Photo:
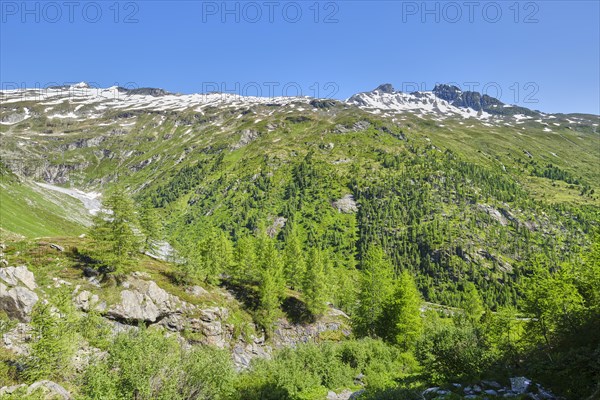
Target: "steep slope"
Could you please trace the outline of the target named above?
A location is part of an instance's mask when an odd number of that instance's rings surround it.
[[[208,227],[219,227],[235,239],[264,225],[283,240],[292,221],[300,226],[305,246],[320,245],[328,250],[336,286],[332,300],[341,307],[352,307],[352,276],[368,242],[381,242],[393,260],[396,270],[411,269],[419,278],[418,284],[428,300],[457,305],[466,281],[476,282],[489,306],[515,302],[518,297],[514,285],[527,270],[530,259],[541,252],[556,261],[569,259],[576,247],[585,243],[587,234],[598,225],[598,117],[551,115],[505,105],[494,99],[444,86],[436,87],[433,92],[401,93],[386,84],[371,92],[358,94],[343,102],[304,98],[245,98],[226,94],[176,95],[153,89],[130,91],[120,88],[94,89],[80,85],[76,87],[2,92],[2,157],[12,171],[35,180],[101,191],[117,182],[127,185],[139,201],[149,201],[163,214],[173,246],[181,247],[200,238]]]
[[[78,235],[84,232],[87,226],[91,223],[91,217],[81,202],[68,195],[50,189],[42,184],[37,184],[25,179],[20,179],[6,169],[0,161],[0,220],[0,233],[2,241],[21,236],[27,237],[64,236]]]

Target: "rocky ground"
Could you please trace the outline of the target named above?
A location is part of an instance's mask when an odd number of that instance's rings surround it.
[[[66,287],[70,291],[73,304],[80,313],[97,312],[110,322],[114,334],[132,329],[139,329],[140,324],[163,327],[170,334],[175,334],[184,346],[211,346],[228,350],[236,367],[240,370],[248,368],[252,359],[259,357],[268,358],[274,349],[293,346],[299,343],[318,340],[323,335],[337,335],[341,338],[351,335],[347,317],[342,311],[330,308],[324,317],[312,323],[295,323],[282,318],[275,325],[272,338],[267,341],[254,324],[250,322],[245,334],[236,333],[236,327],[231,318],[233,309],[225,305],[208,306],[194,300],[214,296],[216,288],[208,290],[198,285],[185,288],[188,302],[160,287],[147,272],[133,272],[118,284],[111,295],[103,291],[96,275],[90,271],[83,270],[88,286],[51,276],[49,285],[39,285],[33,272],[24,265],[12,266],[4,259],[4,245],[0,245],[0,310],[18,322],[1,337],[0,346],[17,356],[27,356],[32,340],[31,313],[37,302],[46,302],[51,288]],[[419,394],[423,400],[444,399],[483,399],[506,398],[537,400],[555,400],[559,399],[550,391],[524,377],[515,377],[505,384],[487,380],[467,385],[456,383],[440,387],[430,387]],[[0,398],[17,391],[31,393],[42,391],[47,398],[71,399],[71,395],[64,387],[52,381],[39,381],[28,386],[23,384],[0,388]],[[83,344],[74,355],[72,363],[77,371],[83,371],[92,360],[103,355],[102,350]],[[338,393],[330,391],[326,400],[344,400],[360,398],[361,391],[344,390]],[[237,301],[232,293],[222,290],[217,294],[226,298],[225,304],[235,305]],[[48,247],[59,254],[65,251],[62,246],[49,243]]]
[[[295,323],[282,318],[276,322],[272,337],[268,342],[254,323],[248,323],[244,334],[236,333],[236,326],[231,322],[232,310],[226,306],[205,306],[202,301],[186,301],[162,288],[145,272],[134,272],[112,289],[112,295],[104,293],[95,274],[87,270],[88,286],[53,276],[49,285],[37,285],[35,274],[25,266],[10,266],[0,251],[0,308],[9,318],[19,321],[1,337],[0,346],[17,355],[27,355],[32,338],[31,315],[34,306],[39,302],[47,302],[50,290],[59,287],[66,287],[71,293],[73,304],[80,313],[98,312],[110,323],[114,334],[131,329],[138,329],[139,324],[164,327],[165,331],[176,335],[184,346],[210,346],[229,350],[235,366],[240,370],[247,368],[255,357],[269,358],[274,349],[291,346],[304,342],[318,340],[319,336],[328,332],[346,336],[350,335],[347,317],[342,311],[331,308],[325,317],[313,323]],[[102,357],[101,350],[88,346],[82,346],[71,361],[77,370],[83,370],[94,357]],[[41,390],[64,399],[71,398],[66,390],[54,382],[40,381],[28,387],[27,392]],[[192,286],[185,289],[187,297],[195,300],[216,295],[202,286]],[[231,293],[221,290],[216,294],[226,298],[222,303],[236,305],[237,301]],[[0,395],[7,395],[26,386],[19,385],[0,388]],[[49,244],[50,248],[59,253],[65,251],[61,246]]]

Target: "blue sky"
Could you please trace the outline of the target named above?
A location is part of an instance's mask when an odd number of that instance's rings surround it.
[[[84,81],[100,86],[160,87],[175,92],[187,93],[220,90],[252,95],[292,95],[300,91],[305,95],[345,98],[357,92],[370,90],[387,81],[402,90],[431,89],[438,82],[454,82],[464,90],[483,91],[508,103],[515,103],[548,112],[577,112],[600,113],[600,1],[473,2],[351,1],[207,1],[71,2],[26,2],[1,0],[0,80],[4,89],[23,85],[28,87]]]

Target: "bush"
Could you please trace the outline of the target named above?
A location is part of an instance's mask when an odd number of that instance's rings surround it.
[[[163,399],[167,400],[188,399],[204,400],[209,399],[220,400],[228,397],[232,392],[235,373],[228,354],[212,348],[198,347],[189,352],[184,352],[174,337],[165,337],[164,332],[159,330],[140,328],[139,330],[118,335],[108,350],[109,354],[106,359],[98,361],[89,367],[84,378],[84,398],[108,400],[115,399]]]
[[[459,317],[450,324],[437,324],[426,330],[426,334],[422,337],[417,346],[416,354],[426,373],[433,382],[462,381],[476,379],[491,365],[490,352],[476,327],[468,319]]]
[[[238,385],[240,399],[292,399],[296,400],[313,399],[321,399],[326,395],[327,391],[356,386],[354,380],[360,374],[364,375],[363,381],[370,388],[382,389],[397,386],[396,380],[417,370],[416,363],[412,357],[403,353],[379,340],[364,339],[338,343],[304,344],[294,349],[284,349],[275,354],[272,360],[257,360],[248,372],[241,375]]]

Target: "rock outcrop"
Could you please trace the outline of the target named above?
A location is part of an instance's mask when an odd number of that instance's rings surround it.
[[[29,386],[24,384],[5,387],[0,388],[0,397],[10,399],[19,399],[23,395],[39,395],[34,398],[53,400],[61,399],[64,400],[68,400],[72,399],[71,394],[62,386],[52,381],[45,380],[35,382]],[[40,394],[43,397],[39,397]]]
[[[345,213],[354,213],[358,212],[358,208],[356,202],[352,194],[348,194],[333,203],[333,206],[338,209],[338,211]]]
[[[188,306],[185,302],[181,301],[178,297],[170,294],[161,288],[153,281],[148,281],[135,277],[131,277],[123,286],[128,289],[121,291],[121,301],[108,309],[107,317],[118,320],[145,322],[148,323],[154,323],[168,316],[175,314],[181,314]]]
[[[35,290],[37,287],[35,280],[34,274],[28,270],[26,266],[20,266],[14,267],[0,268],[0,280],[11,286],[15,286],[22,285],[26,287],[30,290]]]
[[[2,310],[11,318],[15,318],[22,322],[28,322],[30,319],[30,314],[34,306],[37,302],[39,298],[33,290],[37,288],[34,276],[24,265],[17,267],[12,267],[0,268],[0,310]]]

